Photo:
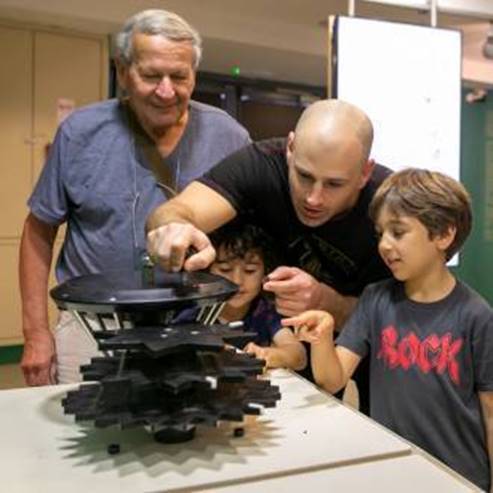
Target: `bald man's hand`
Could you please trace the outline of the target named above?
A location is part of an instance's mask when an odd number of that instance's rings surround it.
[[[170,223],[150,231],[147,236],[147,246],[148,252],[154,262],[158,263],[164,270],[172,272],[177,272],[183,269],[187,271],[194,271],[207,268],[214,260],[216,254],[215,250],[206,234],[191,224],[187,223]],[[187,258],[187,253],[192,246],[197,252]]]
[[[264,290],[274,293],[276,309],[280,314],[287,316],[294,316],[311,309],[318,309],[322,307],[323,285],[312,276],[299,268],[293,267],[282,266],[277,268],[267,276],[267,280],[263,285]]]

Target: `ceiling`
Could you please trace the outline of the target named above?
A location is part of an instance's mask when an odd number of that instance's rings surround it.
[[[116,0],[0,0],[0,18],[97,33],[110,33],[115,31],[128,16],[147,8],[162,8],[174,11],[185,18],[200,31],[204,39],[204,57],[201,69],[213,72],[229,73],[234,66],[240,66],[242,76],[287,81],[324,87],[326,79],[327,16],[348,13],[348,0],[247,0]],[[493,60],[486,60],[480,51],[489,26],[485,20],[441,13],[438,17],[438,26],[460,28],[463,32],[463,79],[493,86]],[[414,8],[405,8],[361,1],[356,1],[356,16],[367,17],[429,25],[430,13]]]

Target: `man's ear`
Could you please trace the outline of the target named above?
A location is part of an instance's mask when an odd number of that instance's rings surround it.
[[[295,134],[292,130],[291,132],[289,132],[287,139],[286,153],[286,157],[289,163],[289,161],[294,152],[294,146]]]
[[[119,85],[121,89],[125,91],[127,87],[127,76],[129,68],[128,66],[119,59],[115,59],[115,63],[117,79]]]
[[[362,169],[362,173],[361,178],[360,189],[364,188],[371,176],[374,170],[375,166],[375,160],[373,159],[369,159],[363,164]]]

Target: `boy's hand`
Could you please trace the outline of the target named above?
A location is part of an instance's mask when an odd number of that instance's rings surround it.
[[[334,330],[334,318],[327,312],[316,310],[311,310],[303,313],[298,316],[285,319],[281,321],[282,326],[286,327],[290,326],[294,328],[295,335],[298,340],[307,342],[311,344],[319,344],[328,341],[330,336]]]
[[[266,368],[270,367],[270,347],[262,347],[250,341],[242,350],[247,353],[254,356],[259,359],[264,360]]]

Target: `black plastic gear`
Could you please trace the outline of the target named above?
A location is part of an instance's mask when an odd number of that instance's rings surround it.
[[[158,441],[169,442],[185,441],[193,438],[196,424],[215,426],[218,421],[242,421],[244,415],[255,415],[260,413],[261,408],[275,406],[280,397],[279,389],[268,382],[257,378],[263,371],[264,362],[244,353],[239,353],[234,347],[226,348],[223,337],[230,341],[236,336],[228,329],[216,325],[213,329],[198,324],[189,324],[185,326],[140,328],[119,331],[99,342],[101,349],[113,352],[113,356],[95,358],[81,369],[85,381],[97,381],[81,385],[79,389],[68,393],[62,403],[66,413],[75,415],[77,421],[93,421],[96,427],[118,426],[125,428],[148,425]]]
[[[280,398],[279,389],[266,380],[256,378],[263,372],[265,362],[235,350],[254,338],[255,334],[217,324],[210,325],[219,313],[221,303],[236,292],[237,286],[219,277],[206,273],[152,273],[152,285],[137,272],[129,276],[122,273],[90,275],[72,279],[54,289],[51,293],[60,308],[73,310],[85,330],[91,331],[104,355],[91,360],[90,364],[80,367],[85,382],[76,390],[68,392],[62,403],[66,413],[75,415],[77,421],[93,421],[96,427],[119,426],[123,428],[146,426],[153,432],[156,440],[171,443],[193,439],[197,423],[216,427],[218,421],[242,421],[245,415],[258,415],[263,407],[274,407]],[[169,324],[163,321],[172,320],[175,311],[196,306],[205,314],[205,323]],[[107,330],[106,321],[113,316],[118,323],[119,330]],[[89,318],[100,323],[100,330],[93,330]],[[129,322],[132,328],[124,328],[125,322]]]

